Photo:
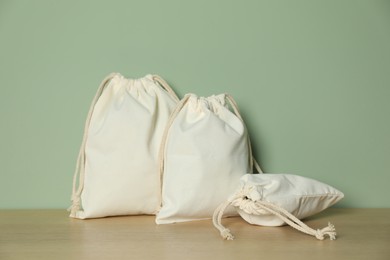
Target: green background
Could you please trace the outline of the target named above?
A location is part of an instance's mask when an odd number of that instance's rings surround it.
[[[124,1],[27,1],[0,0],[0,175],[0,208],[65,208],[70,205],[71,183],[86,116],[91,101],[101,80],[110,72],[119,72],[128,77],[137,78],[152,73],[162,75],[181,96],[190,91],[203,96],[225,92],[232,94],[238,103],[251,135],[256,156],[266,172],[299,174],[323,181],[343,191],[345,198],[338,207],[389,207],[390,156],[390,1],[349,1],[343,0],[321,1],[204,1]]]

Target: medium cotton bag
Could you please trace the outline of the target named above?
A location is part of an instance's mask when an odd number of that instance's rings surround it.
[[[342,192],[331,186],[316,180],[301,176],[289,174],[247,174],[241,177],[239,188],[230,196],[228,200],[220,205],[215,211],[213,217],[213,222],[215,226],[220,232],[222,237],[229,240],[233,239],[233,236],[228,229],[221,224],[221,219],[227,206],[234,206],[242,218],[250,224],[264,226],[279,226],[287,224],[304,233],[314,236],[318,239],[323,240],[326,234],[332,240],[336,238],[336,233],[333,225],[329,223],[328,226],[322,229],[315,230],[309,227],[300,220],[320,212],[341,200],[345,196]]]
[[[161,166],[160,171],[162,182],[162,206],[156,217],[156,223],[163,224],[205,219],[211,218],[215,208],[222,202],[235,190],[240,178],[244,173],[252,171],[252,153],[247,130],[240,115],[236,104],[231,96],[226,94],[216,95],[207,98],[199,97],[194,94],[187,94],[175,109],[167,126],[161,147]],[[233,112],[229,108],[229,103],[232,108]]]
[[[158,154],[161,140],[165,127],[171,113],[178,102],[177,96],[163,79],[156,75],[148,75],[139,79],[128,79],[118,73],[113,73],[103,80],[92,103],[86,122],[84,136],[79,155],[73,183],[71,217],[80,219],[122,215],[149,214],[155,214],[160,204],[160,193]]]

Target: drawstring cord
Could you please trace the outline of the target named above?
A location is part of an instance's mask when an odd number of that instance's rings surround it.
[[[263,173],[263,172],[260,166],[252,154],[252,148],[251,141],[249,135],[249,133],[247,133],[248,150],[249,154],[249,165],[250,169],[253,169],[253,165],[258,172],[259,173]],[[245,126],[244,120],[243,119],[238,108],[238,105],[234,99],[230,94],[224,94],[226,95],[226,99],[228,100],[236,115],[242,122],[244,125]]]
[[[168,121],[163,134],[160,146],[158,159],[159,157],[159,176],[160,190],[159,195],[160,193],[159,202],[159,208],[157,211],[161,210],[162,204],[162,189],[163,181],[164,165],[165,149],[168,136],[170,128],[177,116],[183,108],[188,101],[192,94],[188,94],[184,96],[184,97],[177,105],[173,112],[171,114]]]
[[[158,75],[152,75],[152,80],[160,84],[170,95],[175,101],[179,102],[180,100],[176,94],[172,89],[167,82]]]
[[[336,240],[336,233],[334,225],[330,223],[325,227],[321,229],[316,230],[309,227],[296,217],[286,210],[277,205],[273,203],[268,202],[259,200],[260,201],[253,201],[249,199],[246,195],[251,189],[242,189],[226,201],[221,204],[215,211],[213,215],[213,223],[215,227],[219,230],[222,237],[227,240],[233,240],[234,238],[229,229],[225,228],[222,224],[222,219],[224,212],[228,206],[232,205],[239,208],[245,212],[249,214],[256,215],[263,215],[264,210],[280,218],[286,223],[292,227],[304,233],[315,237],[320,240],[324,239],[326,235],[329,236],[330,240]]]
[[[82,143],[79,152],[74,175],[73,180],[73,185],[71,201],[72,201],[72,205],[68,209],[71,217],[76,217],[77,211],[79,211],[81,207],[81,201],[80,196],[83,189],[84,184],[85,164],[85,151],[86,141],[88,133],[88,130],[95,105],[110,81],[119,73],[110,73],[107,77],[103,79],[91,104],[87,117],[85,124]],[[77,176],[78,178],[78,187],[76,190],[77,182]]]

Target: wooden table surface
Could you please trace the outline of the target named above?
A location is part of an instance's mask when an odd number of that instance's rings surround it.
[[[329,209],[308,219],[304,222],[314,228],[323,228],[329,221],[335,225],[338,234],[337,239],[332,241],[328,239],[320,241],[311,236],[299,232],[287,226],[279,227],[262,227],[249,225],[239,217],[224,219],[222,223],[235,234],[236,239],[232,241],[224,241],[209,220],[167,225],[156,225],[153,216],[132,216],[87,220],[77,220],[68,218],[68,213],[64,210],[0,210],[0,259],[141,259],[238,259],[242,260],[251,259],[351,259],[390,259],[390,209]]]

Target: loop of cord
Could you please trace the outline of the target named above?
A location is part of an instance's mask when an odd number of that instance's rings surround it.
[[[237,207],[249,214],[258,215],[262,215],[262,212],[266,211],[273,214],[281,219],[286,223],[297,230],[309,235],[313,236],[322,241],[327,235],[331,240],[336,240],[336,233],[334,225],[330,223],[325,227],[321,229],[316,230],[311,228],[305,224],[300,220],[289,212],[281,207],[273,203],[264,201],[253,201],[249,199],[246,195],[248,190],[241,190],[223,203],[216,209],[213,215],[213,223],[215,227],[219,230],[222,237],[227,240],[233,240],[234,238],[229,229],[225,228],[222,224],[222,220],[223,214],[226,208],[230,205]]]

